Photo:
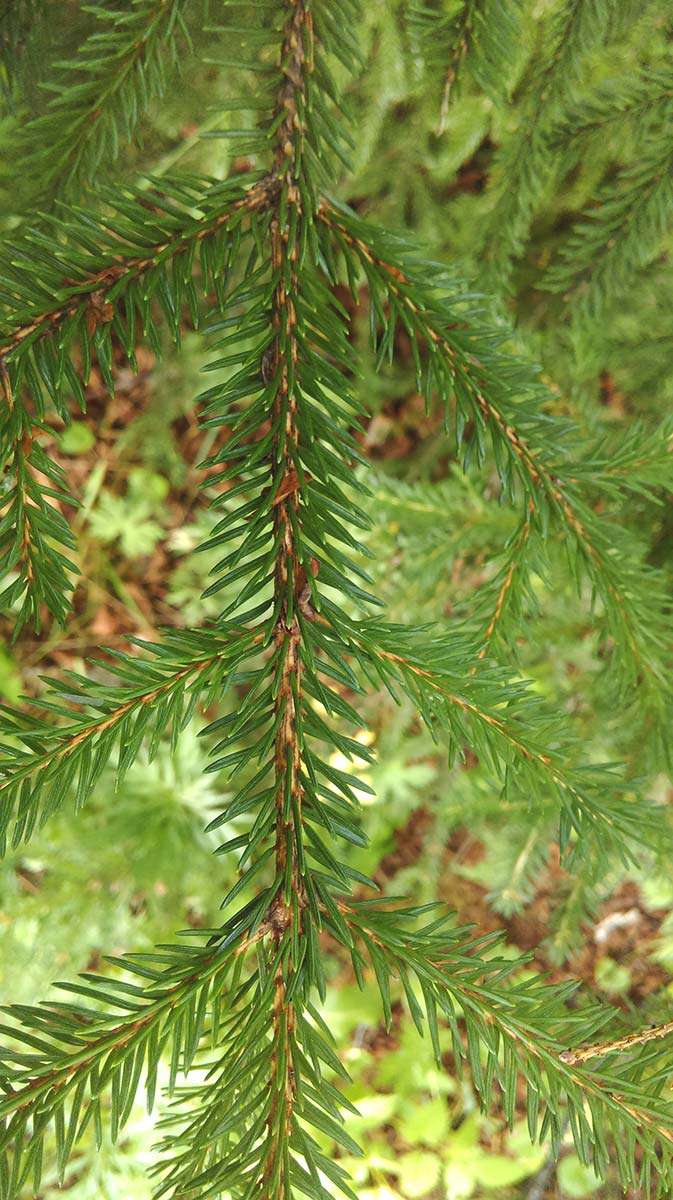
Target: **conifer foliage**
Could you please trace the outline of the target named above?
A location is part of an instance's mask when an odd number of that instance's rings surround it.
[[[663,730],[671,706],[667,615],[658,576],[592,502],[623,488],[649,495],[669,481],[670,437],[635,434],[614,454],[582,443],[566,422],[551,415],[551,395],[532,366],[509,351],[507,329],[489,323],[480,300],[398,237],[359,218],[330,194],[338,170],[347,169],[350,132],[342,96],[360,70],[358,0],[290,0],[191,6],[176,0],[91,7],[94,31],[51,84],[56,96],[41,117],[21,123],[21,78],[11,83],[17,143],[42,172],[43,197],[54,187],[66,202],[19,225],[3,252],[0,338],[3,603],[18,626],[68,618],[76,545],[60,506],[77,504],[49,451],[48,408],[70,422],[95,360],[111,391],[113,336],[133,366],[140,337],[160,349],[162,327],[178,342],[185,312],[198,325],[206,296],[213,305],[205,328],[226,379],[198,396],[202,425],[228,435],[203,465],[228,499],[202,549],[221,553],[207,594],[223,596],[219,619],[107,657],[117,687],[70,673],[31,709],[1,710],[0,825],[4,845],[25,841],[63,805],[80,808],[111,757],[121,778],[143,746],[178,740],[187,723],[235,688],[235,710],[210,724],[214,771],[229,770],[236,788],[210,829],[237,822],[241,831],[218,848],[237,859],[239,879],[222,901],[223,924],[148,952],[108,960],[113,970],[62,985],[70,1001],[8,1007],[0,1071],[0,1195],[8,1200],[39,1184],[45,1136],[54,1137],[61,1173],[85,1127],[121,1131],[140,1087],[163,1106],[154,1175],[156,1196],[283,1199],[355,1194],[340,1161],[322,1150],[325,1133],[350,1155],[359,1151],[346,1129],[349,1105],[338,1085],[347,1076],[320,1011],[328,986],[323,963],[325,938],[350,962],[357,981],[375,977],[386,1022],[399,996],[442,1063],[438,1025],[449,1026],[456,1068],[466,1062],[484,1106],[497,1091],[510,1122],[523,1083],[531,1139],[548,1137],[557,1151],[568,1119],[579,1155],[600,1173],[615,1160],[623,1182],[668,1195],[673,1185],[673,1110],[657,1032],[594,1046],[613,1013],[603,1006],[571,1003],[573,988],[539,980],[440,907],[381,901],[349,861],[348,846],[361,844],[357,794],[368,786],[332,764],[333,751],[363,759],[357,698],[372,688],[410,697],[429,730],[455,754],[473,746],[507,795],[525,794],[532,809],[555,806],[565,860],[596,865],[661,837],[662,815],[609,766],[579,765],[559,734],[559,721],[498,658],[499,633],[517,619],[517,603],[551,536],[562,544],[578,584],[588,583],[613,646],[615,696],[638,698],[650,726]],[[384,367],[404,331],[428,407],[440,406],[463,463],[495,463],[503,499],[520,517],[483,615],[448,634],[391,625],[377,614],[366,564],[363,457],[357,435],[364,409],[352,382],[358,369],[341,286],[358,296],[367,285],[373,356]],[[232,80],[230,107],[241,127],[214,130],[255,156],[256,167],[222,181],[179,174],[97,187],[97,203],[70,199],[103,176],[180,56],[204,31]],[[571,85],[573,54],[601,36],[604,2],[560,4],[531,95],[533,135],[510,146],[509,156],[543,158],[550,134],[545,105]],[[519,6],[466,1],[440,31],[449,41],[440,76],[446,102],[465,64],[481,86],[494,91],[495,23],[514,39]],[[588,264],[604,223],[613,240],[644,182],[636,175],[572,236]],[[520,190],[504,197],[502,256],[514,254],[533,205],[522,160]],[[631,109],[669,95],[661,76],[632,85]],[[408,36],[421,47],[438,14],[414,5]],[[16,35],[27,41],[41,5],[17,5]],[[656,187],[670,187],[670,163],[657,160]],[[603,259],[599,286],[610,285],[612,246]],[[564,262],[549,274],[549,286],[567,286]],[[609,98],[596,101],[595,121],[610,118]]]

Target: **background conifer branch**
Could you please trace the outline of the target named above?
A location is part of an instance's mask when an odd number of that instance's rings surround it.
[[[508,71],[516,57],[516,43],[520,35],[521,7],[519,0],[462,0],[456,11],[447,12],[443,6],[431,0],[413,0],[408,7],[407,23],[414,42],[419,47],[429,75],[435,81],[435,70],[443,77],[438,135],[446,130],[450,102],[460,89],[465,67],[478,85],[500,102],[508,89]]]
[[[490,259],[489,279],[497,278],[500,285],[509,283],[513,262],[521,253],[531,220],[553,170],[553,160],[549,150],[549,142],[560,108],[568,99],[585,63],[587,54],[602,40],[608,40],[611,20],[620,6],[613,0],[565,0],[553,13],[548,25],[540,54],[536,58],[520,126],[501,151],[494,175],[496,198],[491,214],[486,239],[487,252]]]
[[[636,165],[622,172],[617,181],[607,184],[597,198],[597,203],[573,228],[558,257],[545,274],[542,285],[553,292],[563,292],[566,303],[573,301],[576,314],[583,313],[594,322],[604,310],[607,299],[623,294],[639,268],[653,260],[673,219],[673,149],[657,140],[651,147],[644,147]]]
[[[526,787],[526,768],[539,785],[551,790],[559,806],[561,852],[565,855],[571,847],[579,857],[601,853],[601,846],[609,844],[619,855],[632,856],[640,840],[650,841],[661,822],[660,808],[642,799],[635,801],[619,795],[625,787],[613,770],[597,768],[574,769],[543,742],[545,727],[538,705],[524,686],[499,677],[465,672],[465,644],[462,648],[462,669],[457,665],[455,643],[446,643],[436,636],[432,656],[418,637],[411,637],[400,627],[387,627],[378,622],[366,622],[356,626],[340,622],[335,632],[324,637],[334,641],[329,651],[353,656],[365,673],[370,674],[372,661],[377,664],[381,680],[394,689],[397,685],[410,697],[431,731],[438,724],[449,729],[454,749],[470,745],[506,783],[516,758],[520,786]],[[541,741],[533,742],[527,732],[537,723]],[[479,658],[472,649],[472,659],[478,666]],[[538,792],[533,784],[529,794]]]
[[[131,8],[123,14],[96,4],[88,9],[97,22],[93,30],[79,46],[75,58],[56,64],[59,74],[42,82],[42,87],[53,94],[46,111],[22,126],[14,149],[26,164],[28,178],[40,181],[33,202],[56,192],[64,199],[76,195],[117,160],[121,147],[133,140],[138,122],[153,100],[165,92],[168,73],[177,69],[185,49],[191,46],[187,21],[194,6],[183,0],[135,0]]]
[[[475,19],[479,5],[479,0],[466,0],[455,22],[454,44],[451,50],[442,94],[438,130],[439,135],[445,131],[451,94],[457,82],[460,70],[469,53]],[[436,30],[435,35],[440,32]]]
[[[548,520],[558,521],[574,574],[581,569],[601,597],[610,631],[628,639],[630,653],[615,663],[616,672],[630,689],[637,676],[649,694],[656,724],[663,730],[662,687],[666,673],[664,649],[667,637],[660,580],[652,569],[637,565],[629,554],[628,580],[615,559],[614,547],[625,540],[623,532],[603,519],[597,521],[585,500],[565,477],[570,432],[564,421],[556,420],[544,411],[545,391],[519,370],[516,358],[493,348],[493,338],[482,342],[479,329],[460,308],[460,292],[454,299],[456,322],[447,322],[445,294],[440,316],[439,287],[448,283],[440,274],[433,290],[426,285],[433,266],[427,263],[425,272],[396,251],[389,236],[367,227],[353,215],[322,206],[319,220],[331,229],[344,256],[352,289],[356,287],[352,255],[361,266],[371,289],[372,323],[384,327],[378,353],[389,355],[398,318],[414,343],[418,386],[424,386],[428,406],[436,391],[448,412],[451,402],[456,406],[457,439],[461,443],[468,417],[476,421],[478,429],[489,431],[503,489],[512,492],[512,474],[516,473],[527,503],[534,506],[544,529]],[[656,458],[666,473],[667,440],[659,432]],[[481,461],[485,452],[478,432],[476,453]],[[388,298],[389,312],[384,310],[379,291]],[[424,369],[421,358],[422,349],[427,350],[428,362]],[[603,482],[598,474],[592,484],[599,489]],[[518,554],[525,553],[526,542],[520,543]]]
[[[517,586],[513,586],[516,572],[523,572],[525,575],[527,551],[535,513],[533,502],[529,499],[529,512],[521,521],[516,532],[509,541],[507,549],[507,556],[494,583],[499,582],[497,597],[483,635],[483,643],[478,656],[481,660],[489,655],[492,641],[514,592],[521,591],[522,587],[521,581]]]
[[[31,35],[41,23],[45,6],[43,0],[4,0],[0,7],[0,92],[4,101],[3,108],[12,113],[14,109],[14,99],[18,83],[23,82],[27,57],[31,68],[35,66],[34,57],[31,51]]]
[[[647,118],[648,122],[663,123],[669,118],[673,100],[673,76],[669,65],[663,64],[646,72],[634,72],[629,78],[621,79],[610,78],[600,83],[590,95],[571,105],[559,119],[556,133],[559,143],[570,149],[576,140],[601,136],[614,125],[627,127],[634,118]]]

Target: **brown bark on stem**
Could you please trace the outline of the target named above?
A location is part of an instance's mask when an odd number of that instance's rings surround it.
[[[312,25],[309,0],[288,0],[281,55],[283,75],[275,107],[282,117],[277,130],[272,174],[281,182],[270,223],[271,264],[277,280],[273,300],[274,343],[264,370],[279,381],[272,409],[276,431],[270,467],[274,478],[283,467],[273,511],[274,534],[279,546],[274,573],[274,599],[277,616],[274,638],[283,665],[274,710],[278,722],[274,753],[276,800],[275,849],[276,873],[281,882],[268,917],[277,962],[273,1011],[273,1050],[267,1155],[260,1182],[263,1200],[290,1195],[288,1148],[295,1100],[292,1045],[294,1040],[295,1012],[286,995],[293,968],[288,932],[306,904],[297,848],[302,802],[299,712],[302,679],[301,634],[295,604],[301,572],[295,531],[299,523],[299,493],[293,482],[297,474],[290,448],[298,449],[296,376],[298,361],[295,301],[299,285],[297,273],[298,238],[301,221],[301,195],[296,172],[302,137],[301,114],[305,109],[306,72],[312,68]]]

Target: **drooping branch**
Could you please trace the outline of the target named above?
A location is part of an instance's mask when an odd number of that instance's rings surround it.
[[[226,614],[253,602],[223,652],[204,644],[172,657],[159,648],[143,679],[104,695],[95,682],[73,694],[72,676],[58,698],[96,712],[48,737],[35,725],[14,723],[7,734],[29,746],[27,773],[17,780],[19,831],[28,831],[76,782],[78,803],[117,739],[122,773],[151,730],[150,753],[169,723],[176,739],[203,690],[218,698],[231,678],[240,683],[238,708],[214,720],[207,733],[220,731],[211,768],[245,780],[208,828],[238,823],[217,853],[242,853],[225,908],[246,888],[254,897],[219,930],[201,931],[217,950],[192,949],[180,988],[147,967],[156,1022],[124,980],[113,983],[132,1010],[128,1022],[112,1017],[64,1062],[60,1045],[35,1046],[45,1027],[33,1010],[26,1040],[39,1053],[30,1070],[41,1082],[17,1100],[14,1145],[38,1147],[49,1123],[32,1099],[49,1095],[58,1142],[67,1088],[79,1104],[99,1064],[112,1082],[113,1128],[127,1112],[147,1055],[157,1059],[170,1035],[176,1045],[169,1084],[196,1059],[202,1078],[171,1106],[164,1128],[169,1162],[158,1195],[227,1194],[247,1200],[288,1200],[292,1194],[326,1197],[324,1178],[341,1185],[339,1164],[323,1162],[309,1125],[351,1150],[334,1126],[344,1106],[319,1062],[339,1074],[338,1059],[322,1037],[310,995],[323,992],[318,934],[325,925],[352,955],[355,971],[371,963],[391,1012],[383,979],[414,967],[428,1014],[442,1009],[453,1029],[464,1020],[476,1085],[500,1079],[512,1121],[517,1080],[545,1078],[528,1111],[532,1128],[540,1107],[558,1131],[568,1083],[577,1127],[602,1149],[601,1113],[631,1135],[648,1102],[637,1073],[617,1099],[559,1050],[598,1035],[590,1020],[561,1011],[580,1038],[561,1042],[526,999],[537,985],[514,978],[512,992],[497,987],[512,969],[464,943],[453,954],[436,940],[436,915],[418,940],[400,938],[389,914],[339,904],[354,880],[368,882],[335,854],[339,837],[362,846],[352,777],[334,768],[328,747],[358,758],[359,743],[342,732],[360,719],[345,697],[361,686],[346,659],[356,659],[364,677],[410,696],[431,728],[441,720],[458,748],[470,737],[504,782],[516,772],[530,798],[549,793],[565,812],[565,844],[598,830],[626,846],[652,812],[612,801],[613,776],[594,792],[591,777],[571,770],[562,751],[548,752],[531,695],[487,664],[466,678],[481,642],[446,663],[461,636],[406,635],[389,627],[378,643],[366,621],[356,626],[333,598],[340,595],[356,607],[372,599],[354,581],[367,579],[352,529],[367,527],[349,500],[358,445],[349,433],[358,405],[349,394],[350,359],[314,224],[326,152],[339,152],[330,76],[324,73],[323,47],[348,66],[348,0],[284,0],[270,20],[263,70],[273,61],[281,21],[280,85],[268,130],[272,171],[242,195],[240,180],[207,194],[215,207],[206,211],[195,188],[186,207],[202,211],[193,224],[167,211],[138,228],[164,231],[134,247],[110,222],[109,233],[125,245],[122,263],[112,245],[56,298],[61,308],[51,321],[48,300],[11,329],[26,329],[0,366],[18,372],[38,341],[51,348],[61,369],[74,333],[87,333],[87,347],[114,322],[132,362],[129,309],[153,325],[152,305],[160,302],[176,340],[185,296],[193,300],[192,251],[225,230],[219,253],[205,267],[206,284],[223,285],[244,215],[254,213],[248,270],[233,291],[223,286],[223,366],[228,379],[202,396],[203,428],[228,427],[212,463],[232,487],[208,545],[225,547],[208,594],[232,589],[212,637],[224,639]],[[517,585],[516,566],[550,508],[569,540],[597,530],[574,479],[561,482],[554,467],[554,423],[548,446],[544,414],[532,385],[519,395],[508,355],[487,357],[497,332],[464,330],[465,302],[457,298],[457,325],[444,298],[350,226],[350,248],[385,284],[379,288],[383,350],[391,349],[397,319],[413,332],[419,362],[426,350],[463,392],[478,454],[491,434],[505,493],[513,479],[528,505],[503,570],[487,639],[492,635]],[[33,803],[33,782],[49,778],[43,809]],[[206,976],[220,955],[241,968]],[[417,1019],[419,990],[404,983],[413,1019]],[[271,649],[261,666],[239,670],[241,661]],[[67,1152],[79,1125],[65,1109]],[[250,945],[256,946],[257,970],[242,965]],[[57,1032],[79,1029],[73,1009]],[[441,1004],[452,989],[461,1013]],[[170,1122],[183,1105],[182,1134]],[[233,520],[231,499],[246,492]],[[648,1142],[648,1162],[656,1162],[657,1146]],[[177,285],[165,267],[178,262]]]
[[[445,76],[441,99],[439,123],[437,132],[438,136],[445,132],[448,119],[449,105],[452,94],[462,66],[468,54],[472,34],[477,0],[466,0],[456,22],[455,40],[451,48],[448,65],[445,70]]]
[[[14,327],[0,333],[0,463],[12,485],[0,500],[0,573],[17,572],[0,597],[2,608],[21,601],[16,624],[17,632],[29,618],[40,628],[42,603],[63,624],[68,612],[74,566],[62,551],[74,551],[77,541],[55,501],[76,506],[65,485],[65,474],[40,445],[44,424],[44,391],[63,420],[70,421],[71,392],[84,409],[89,367],[95,353],[109,391],[113,390],[111,332],[113,328],[135,370],[137,308],[148,336],[156,335],[149,300],[155,292],[172,322],[174,340],[178,341],[181,298],[188,300],[195,322],[199,313],[191,276],[193,255],[200,247],[204,283],[222,290],[222,280],[214,275],[222,253],[216,244],[223,236],[225,258],[239,222],[248,214],[263,210],[277,190],[278,181],[268,176],[249,187],[246,180],[228,181],[192,198],[201,215],[185,211],[183,221],[176,220],[177,204],[185,205],[185,188],[165,208],[148,216],[149,193],[137,195],[135,207],[119,195],[120,220],[114,214],[99,224],[100,254],[90,251],[90,220],[72,221],[67,230],[75,261],[73,279],[57,225],[37,290],[34,285],[35,255],[46,256],[42,237],[33,244],[30,232],[3,273],[17,283],[4,309],[17,317]],[[83,366],[76,368],[71,357],[73,342],[80,341]],[[42,307],[49,286],[55,299],[49,308]],[[47,477],[48,485],[36,479],[36,472]],[[85,243],[83,253],[78,241],[78,228]],[[26,385],[33,403],[25,404]],[[183,263],[182,280],[175,264]],[[148,242],[141,254],[136,249]]]
[[[274,436],[270,466],[272,477],[280,479],[273,511],[274,544],[278,547],[274,571],[274,638],[281,663],[274,709],[277,730],[274,749],[275,825],[275,864],[279,888],[270,918],[276,947],[273,1012],[273,1050],[270,1085],[271,1102],[267,1120],[268,1142],[260,1182],[261,1195],[289,1196],[290,1187],[288,1151],[293,1120],[296,1085],[293,1068],[296,1014],[287,992],[295,966],[290,941],[297,941],[306,901],[300,866],[302,807],[300,710],[302,689],[301,633],[296,611],[301,589],[302,553],[296,536],[300,521],[296,466],[299,442],[297,375],[298,357],[296,298],[299,292],[298,252],[303,214],[299,178],[306,107],[306,74],[312,69],[313,30],[310,0],[288,0],[281,52],[283,79],[277,95],[276,112],[278,120],[272,173],[281,183],[270,222],[270,257],[275,286],[272,304],[274,339],[261,367],[264,374],[276,381],[273,415]]]
[[[9,1152],[13,1160],[15,1179],[26,1178],[50,1123],[67,1131],[61,1139],[57,1134],[58,1168],[61,1177],[75,1141],[91,1117],[99,1126],[102,1089],[111,1090],[110,1123],[113,1141],[129,1117],[140,1080],[144,1076],[148,1107],[153,1108],[161,1052],[172,1045],[170,1092],[180,1070],[187,1073],[202,1041],[212,1040],[216,1027],[203,1028],[208,1001],[216,996],[222,1021],[236,1001],[236,982],[244,956],[267,932],[248,905],[219,930],[221,942],[214,950],[195,950],[182,944],[164,948],[162,953],[129,955],[112,961],[127,973],[141,978],[139,983],[86,973],[77,982],[59,985],[66,992],[95,1003],[89,1006],[55,1003],[37,1008],[9,1006],[7,1010],[14,1023],[2,1025],[3,1045],[0,1072],[0,1161],[5,1169]],[[26,1120],[31,1119],[31,1135],[26,1137]]]
[[[333,229],[356,254],[363,266],[369,265],[379,276],[401,311],[409,320],[416,336],[421,335],[436,349],[448,365],[449,374],[454,381],[463,383],[484,420],[503,441],[523,477],[534,487],[542,486],[558,503],[562,501],[558,478],[554,478],[541,457],[533,451],[526,438],[502,414],[497,406],[485,393],[485,377],[487,369],[471,352],[468,356],[451,343],[435,314],[419,302],[416,283],[404,268],[404,264],[383,257],[373,249],[374,235],[369,240],[364,233],[358,234],[337,210],[323,204],[318,215],[320,220],[329,228]],[[574,519],[571,511],[568,519]]]
[[[5,609],[22,600],[16,616],[14,631],[16,637],[26,620],[31,617],[38,632],[41,624],[40,602],[44,601],[57,620],[63,622],[67,613],[75,565],[61,552],[76,550],[76,539],[59,505],[76,503],[65,489],[65,472],[57,463],[47,457],[33,433],[16,414],[11,378],[4,361],[0,358],[0,468],[4,473],[4,495],[0,496],[0,581],[12,573],[14,577],[0,592],[0,608]]]

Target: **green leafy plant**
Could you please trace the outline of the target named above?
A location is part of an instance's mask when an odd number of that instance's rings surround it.
[[[89,530],[101,543],[118,542],[123,556],[127,558],[137,558],[150,553],[165,533],[161,523],[162,505],[168,493],[168,483],[163,477],[137,468],[129,473],[127,489],[124,497],[108,492],[102,493],[88,519]]]
[[[588,441],[556,412],[556,398],[489,307],[440,264],[421,259],[418,247],[360,217],[331,193],[351,142],[343,95],[363,68],[356,35],[362,17],[354,0],[225,3],[206,30],[232,83],[221,126],[207,131],[234,143],[246,166],[223,181],[183,173],[104,187],[83,207],[66,202],[76,178],[91,186],[164,86],[164,70],[195,14],[184,4],[137,2],[128,15],[114,6],[87,7],[94,29],[56,82],[57,98],[20,133],[44,170],[31,204],[58,185],[66,199],[52,213],[27,215],[6,242],[0,355],[3,492],[0,558],[7,582],[1,598],[21,627],[67,616],[74,574],[68,479],[49,451],[49,410],[69,425],[94,361],[112,392],[114,347],[134,366],[140,336],[160,353],[163,328],[179,342],[183,310],[205,325],[221,378],[198,398],[201,427],[217,435],[203,463],[215,518],[202,552],[218,552],[205,597],[222,603],[213,620],[106,656],[108,678],[69,671],[27,710],[1,709],[0,828],[5,844],[16,849],[68,802],[79,810],[112,760],[120,786],[133,761],[152,762],[165,740],[175,748],[191,719],[205,716],[211,771],[227,775],[226,792],[207,829],[225,838],[214,852],[238,860],[219,926],[193,930],[173,944],[108,959],[112,970],[62,985],[73,1001],[9,1006],[1,1078],[0,1187],[7,1200],[40,1183],[44,1139],[53,1137],[60,1176],[88,1126],[100,1141],[104,1117],[114,1140],[130,1116],[141,1083],[151,1109],[159,1089],[166,1095],[153,1174],[157,1197],[354,1195],[345,1165],[361,1151],[341,1118],[357,1113],[321,1007],[329,993],[324,943],[349,963],[359,987],[374,979],[387,1026],[399,1002],[429,1041],[437,1069],[465,1064],[483,1106],[495,1096],[511,1127],[524,1089],[528,1135],[560,1149],[569,1122],[579,1160],[601,1177],[613,1159],[624,1183],[667,1194],[673,1180],[673,1115],[659,1041],[668,1026],[592,1044],[617,1014],[601,1004],[572,1004],[574,985],[551,985],[440,906],[376,897],[348,851],[363,845],[358,798],[372,787],[334,759],[370,761],[359,709],[368,689],[405,699],[453,763],[467,745],[490,770],[504,805],[523,796],[532,820],[556,818],[562,860],[589,875],[668,836],[662,809],[613,766],[578,759],[562,718],[499,657],[553,552],[592,599],[594,626],[612,647],[604,686],[661,743],[670,711],[669,622],[662,578],[609,510],[615,496],[651,497],[670,481],[670,430],[633,429],[616,445]],[[365,456],[358,439],[365,414],[347,308],[366,293],[374,364],[384,372],[404,337],[417,388],[466,472],[488,465],[499,501],[516,515],[475,617],[447,629],[394,624],[374,615]],[[588,48],[597,46],[613,15],[610,3],[562,4],[550,22],[522,128],[505,155],[520,183],[503,191],[496,261],[505,277],[534,209],[558,112]],[[406,33],[421,58],[428,30],[448,37],[443,94],[449,97],[463,69],[497,96],[493,6],[468,2],[440,23],[435,7],[416,7]],[[397,1164],[407,1196],[429,1185],[427,1149]],[[512,40],[518,5],[512,4],[498,26]],[[609,241],[626,211],[610,202]],[[224,715],[206,716],[223,695],[236,698]],[[611,289],[623,276],[613,267],[602,274]],[[425,65],[436,74],[438,42]]]

